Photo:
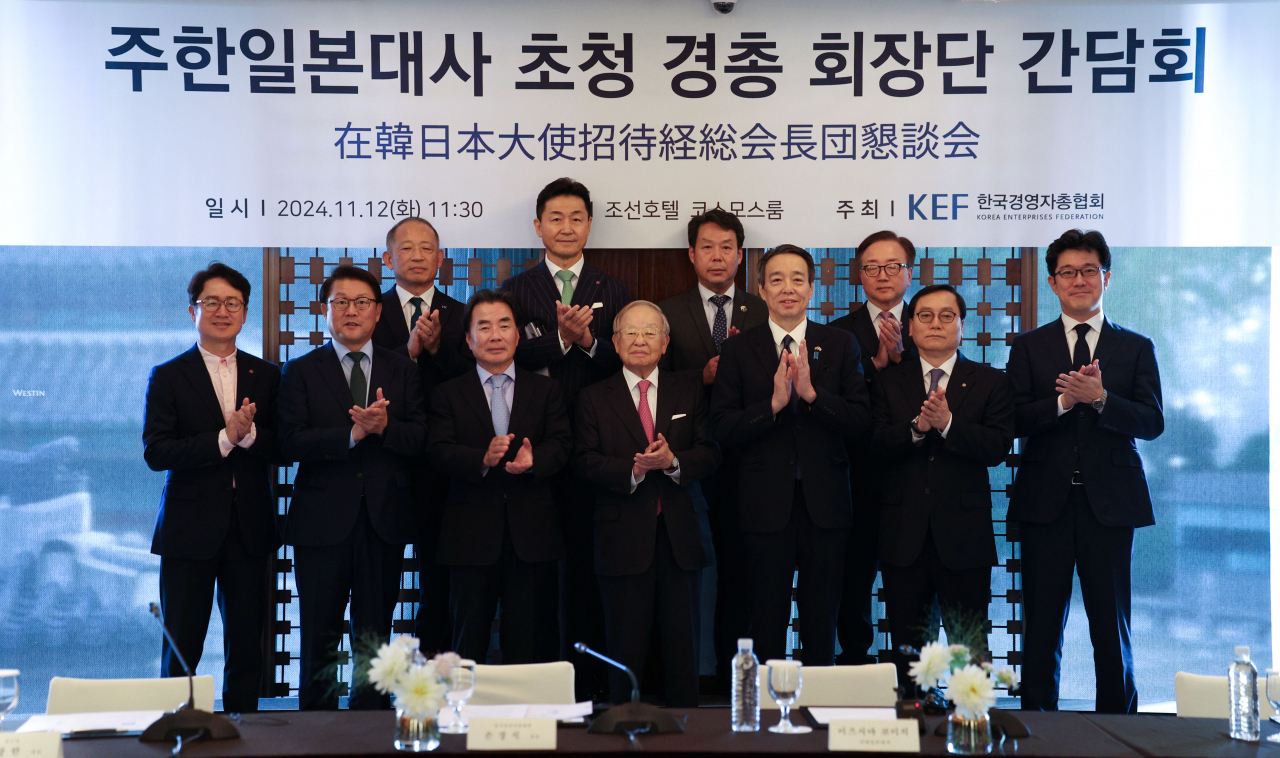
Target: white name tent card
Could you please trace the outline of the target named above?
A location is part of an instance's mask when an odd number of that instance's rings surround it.
[[[132,734],[139,734],[163,715],[164,711],[132,711],[50,714],[39,714],[31,716],[24,724],[17,729],[17,733],[56,732],[67,737],[88,736],[104,736]]]
[[[14,756],[20,758],[62,758],[62,752],[61,735],[53,732],[8,732],[0,734],[0,756]]]
[[[557,720],[549,718],[530,718],[516,719],[479,717],[470,719],[466,743],[467,750],[499,750],[503,751],[526,750],[556,750]]]
[[[819,707],[811,706],[807,708],[809,714],[818,725],[827,726],[832,720],[893,720],[897,719],[896,710],[892,707]]]
[[[919,722],[913,719],[856,719],[852,720],[833,720],[828,723],[828,750],[833,751],[885,752],[920,752]]]

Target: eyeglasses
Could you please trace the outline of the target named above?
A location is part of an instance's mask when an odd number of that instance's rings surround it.
[[[945,310],[936,314],[940,323],[945,324],[951,324],[959,317],[955,311]],[[923,311],[913,314],[915,318],[924,324],[929,324],[933,322],[935,315],[932,311]]]
[[[860,270],[867,275],[871,277],[875,277],[879,275],[882,269],[890,276],[896,276],[904,269],[909,269],[910,265],[896,262],[883,265],[871,264],[862,266]]]
[[[376,301],[370,298],[361,297],[354,300],[350,300],[343,298],[330,299],[329,303],[335,310],[346,310],[349,306],[354,305],[357,311],[363,312],[368,310]]]
[[[200,305],[204,310],[211,312],[216,312],[221,307],[225,306],[228,313],[238,313],[245,305],[244,301],[234,298],[229,298],[225,300],[218,298],[211,297],[202,299],[195,301],[196,305]]]
[[[620,330],[614,333],[622,335],[629,340],[633,340],[642,334],[648,339],[655,339],[662,333],[660,330],[652,328],[640,329],[629,328]]]
[[[1078,274],[1083,276],[1087,279],[1094,279],[1107,270],[1098,267],[1088,266],[1080,269],[1065,268],[1055,272],[1054,276],[1069,281],[1074,280]]]

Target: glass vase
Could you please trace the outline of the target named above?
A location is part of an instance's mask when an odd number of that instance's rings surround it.
[[[440,744],[439,728],[436,719],[411,715],[406,709],[397,707],[395,732],[393,744],[396,749],[401,751],[418,752],[432,751],[438,748]]]
[[[963,755],[983,755],[992,752],[992,744],[990,722],[987,713],[968,715],[955,711],[948,716],[947,749],[949,753]]]

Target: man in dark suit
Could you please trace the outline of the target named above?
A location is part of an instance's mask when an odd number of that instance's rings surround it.
[[[629,299],[625,285],[584,262],[583,254],[592,226],[592,203],[587,187],[569,178],[560,178],[545,186],[537,197],[534,229],[544,244],[544,259],[535,267],[508,279],[502,286],[517,297],[520,337],[515,359],[519,367],[549,376],[560,381],[571,418],[581,389],[616,373],[622,365],[607,334],[616,315]],[[594,661],[574,651],[571,644],[580,641],[594,647],[604,647],[604,622],[592,560],[591,493],[575,483],[567,469],[552,484],[565,528],[566,552],[560,575],[561,657],[576,663],[578,700],[604,696],[605,687]]]
[[[849,333],[807,320],[807,306],[813,290],[814,264],[808,252],[794,245],[781,245],[760,257],[761,293],[771,312],[768,323],[725,342],[713,392],[711,415],[713,437],[723,445],[739,449],[739,504],[751,596],[751,630],[760,659],[785,658],[793,575],[799,567],[797,594],[802,661],[806,665],[833,665],[836,616],[840,601],[848,530],[853,524],[845,443],[866,434],[870,426],[868,391],[861,371],[858,345]]]
[[[438,559],[450,572],[450,608],[456,653],[478,661],[486,660],[495,612],[501,600],[500,645],[503,663],[534,663],[558,659],[556,611],[557,563],[564,553],[560,521],[549,482],[568,462],[573,443],[559,383],[513,364],[519,337],[515,297],[508,291],[479,290],[470,300],[464,313],[468,344],[477,360],[476,369],[440,385],[431,397],[429,454],[435,468],[450,477],[449,501],[444,514]]]
[[[1013,343],[1007,369],[1014,392],[1017,437],[1026,438],[1008,514],[1009,522],[1016,522],[1022,547],[1023,605],[1025,624],[1021,694],[1023,710],[1056,710],[1063,634],[1070,603],[1073,570],[1079,576],[1094,654],[1097,711],[1107,713],[1135,713],[1138,705],[1130,639],[1130,574],[1134,528],[1154,524],[1151,499],[1135,439],[1154,440],[1164,429],[1159,371],[1152,340],[1106,320],[1101,303],[1110,280],[1111,254],[1101,233],[1070,230],[1049,246],[1046,256],[1049,284],[1061,303],[1062,318],[1019,336]]]
[[[707,509],[698,482],[716,469],[720,457],[717,445],[709,439],[707,399],[697,373],[673,374],[656,368],[670,340],[669,325],[661,309],[648,301],[634,301],[622,309],[615,321],[613,343],[625,367],[619,373],[584,390],[578,404],[574,472],[595,488],[595,566],[602,592],[609,655],[631,668],[642,681],[651,640],[658,636],[664,671],[665,702],[668,707],[697,707],[700,635],[700,570],[711,563]],[[612,701],[626,703],[632,693],[629,681],[617,671],[611,673]]]
[[[688,223],[689,257],[699,281],[694,288],[659,303],[671,326],[670,344],[659,365],[666,372],[698,371],[709,399],[725,339],[765,323],[769,309],[760,298],[736,287],[735,278],[745,256],[745,231],[739,218],[719,207],[692,218]],[[747,636],[749,597],[741,577],[745,576],[736,502],[737,466],[732,452],[724,449],[724,458],[719,468],[700,483],[708,505],[716,571],[713,641],[716,658],[716,686],[727,694],[737,639]]]
[[[340,265],[321,286],[321,307],[333,340],[285,365],[281,379],[279,418],[281,449],[285,459],[299,462],[284,533],[285,543],[294,546],[294,570],[300,606],[300,669],[299,706],[302,710],[338,708],[336,682],[321,672],[336,661],[345,611],[350,598],[351,641],[369,633],[387,639],[399,590],[406,544],[415,527],[410,462],[421,456],[426,436],[426,420],[417,368],[407,357],[373,344],[371,337],[382,309],[377,279],[365,269]],[[352,692],[350,708],[384,708],[386,700],[368,687]],[[366,663],[357,656],[355,666]]]
[[[143,429],[144,457],[150,469],[167,473],[150,552],[161,556],[160,593],[165,622],[176,640],[180,652],[194,672],[202,656],[215,589],[224,627],[223,707],[228,712],[256,712],[263,670],[262,643],[267,597],[269,556],[279,544],[275,527],[276,508],[268,468],[277,461],[276,412],[279,370],[275,365],[237,349],[235,341],[246,320],[251,285],[241,273],[219,262],[194,275],[189,285],[190,312],[200,338],[196,346],[152,370],[147,390]],[[186,676],[167,640],[162,645],[161,676]]]
[[[872,382],[873,437],[870,448],[884,472],[881,502],[879,553],[894,661],[899,667],[899,683],[908,684],[908,657],[897,651],[900,644],[920,648],[926,640],[935,598],[941,606],[949,640],[985,649],[992,566],[997,563],[988,467],[1001,464],[1013,441],[1013,395],[1005,373],[967,359],[959,351],[966,309],[963,298],[949,285],[932,285],[916,293],[905,317],[920,356],[884,368]]]
[[[878,372],[916,355],[915,348],[902,320],[905,294],[911,282],[916,250],[909,240],[891,231],[880,231],[870,235],[858,245],[854,262],[866,300],[864,306],[828,324],[853,333],[859,345],[864,376],[869,384]],[[856,528],[850,529],[845,564],[844,591],[837,623],[841,652],[835,661],[841,665],[856,665],[877,662],[868,652],[875,634],[872,616],[873,588],[879,570],[877,542],[882,469],[874,463],[866,438],[849,444],[851,487]]]
[[[383,264],[394,273],[396,283],[383,293],[384,315],[377,323],[373,336],[373,344],[408,355],[418,363],[421,389],[426,396],[441,382],[464,373],[474,365],[474,360],[464,343],[465,328],[462,322],[463,305],[437,288],[434,283],[443,255],[435,227],[423,218],[409,217],[398,221],[387,234]],[[413,541],[418,563],[419,604],[414,633],[425,652],[450,650],[452,639],[448,616],[448,571],[435,562],[443,505],[447,498],[448,479],[433,471],[424,456],[410,466],[414,482],[416,529]]]

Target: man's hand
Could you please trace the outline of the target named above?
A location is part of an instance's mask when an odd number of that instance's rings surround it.
[[[877,370],[883,370],[890,362],[897,363],[901,361],[901,357],[904,349],[902,340],[901,323],[890,313],[886,311],[878,322],[878,331],[879,347],[877,353],[873,358],[873,364]]]
[[[737,335],[741,332],[736,326],[730,326],[726,335],[726,339]]]
[[[366,408],[352,407],[349,412],[354,424],[352,435],[357,442],[370,434],[380,434],[385,430],[388,420],[386,409],[389,405],[389,401],[384,398],[381,388],[377,388],[376,393],[377,400]]]
[[[511,474],[521,474],[526,472],[533,467],[533,452],[530,440],[526,437],[523,442],[516,455],[514,460],[505,464],[505,470]],[[510,435],[513,440],[515,435]]]
[[[435,355],[440,346],[442,331],[438,309],[424,317],[420,316],[410,338],[408,345],[408,353],[411,358],[416,359],[424,349],[431,355]]]
[[[791,376],[797,395],[807,403],[813,403],[818,396],[812,385],[810,367],[808,357],[807,340],[800,340],[798,353],[792,355],[790,360],[791,366]]]
[[[1089,404],[1101,397],[1103,393],[1103,385],[1099,362],[1096,360],[1077,371],[1072,371],[1065,374],[1060,374],[1056,382],[1056,390],[1061,394],[1063,410],[1069,410],[1077,403]]]
[[[647,447],[643,453],[637,453],[634,457],[632,476],[637,479],[648,471],[655,470],[664,470],[670,467],[674,457],[664,437],[660,432],[654,442]]]
[[[490,442],[483,461],[485,467],[491,468],[497,465],[506,454],[512,441],[515,439],[513,434],[495,436]]]
[[[703,370],[702,374],[702,378],[704,385],[709,385],[713,384],[717,373],[720,356],[715,356],[708,361]]]
[[[922,407],[918,425],[923,430],[934,428],[940,431],[945,430],[950,422],[952,417],[946,397],[945,390],[940,388],[928,397]]]
[[[776,415],[789,404],[792,384],[788,352],[783,351],[780,357],[779,364],[774,376],[771,403],[772,412]]]
[[[567,345],[578,344],[587,350],[592,346],[594,339],[589,328],[594,314],[592,308],[585,306],[567,306],[558,302],[556,306],[560,339]]]
[[[232,445],[237,445],[251,430],[256,409],[256,405],[245,398],[240,409],[232,412],[226,416],[226,430],[228,439]]]

